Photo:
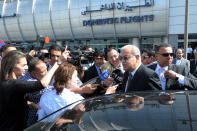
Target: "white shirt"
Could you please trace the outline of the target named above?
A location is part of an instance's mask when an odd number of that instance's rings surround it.
[[[158,63],[155,71],[159,77],[160,81],[161,81],[162,89],[163,90],[167,89],[166,88],[166,79],[164,75],[165,71],[169,70],[168,69],[168,66],[164,67],[160,67]],[[184,78],[186,78],[182,75],[178,74],[179,75],[178,82],[182,85],[184,85],[185,81]]]
[[[40,104],[39,104],[41,108],[41,109],[38,110],[38,120],[39,120],[63,107],[64,107],[77,101],[84,99],[80,94],[77,94],[65,88],[64,89],[60,95],[57,94],[55,89],[53,90],[48,91],[43,94],[40,100]],[[75,104],[72,105],[67,108],[71,109],[75,106],[77,105]]]
[[[162,86],[162,90],[165,90],[166,86],[166,78],[164,76],[165,71],[169,70],[168,69],[168,66],[164,67],[160,67],[158,63],[155,71],[158,75]]]
[[[181,65],[181,60],[176,59],[178,60],[176,60],[176,65]]]
[[[192,48],[188,48],[187,51],[187,53],[192,53],[193,49]]]
[[[197,49],[194,49],[193,53],[195,54],[197,51]]]

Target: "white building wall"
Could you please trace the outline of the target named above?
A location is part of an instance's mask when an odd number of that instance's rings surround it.
[[[170,0],[169,19],[169,34],[184,34],[184,30],[185,16],[185,1],[187,0]],[[188,29],[189,33],[197,33],[197,0],[189,0],[189,27]]]

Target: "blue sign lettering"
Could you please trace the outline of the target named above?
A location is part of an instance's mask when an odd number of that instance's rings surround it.
[[[14,13],[11,15],[6,15],[4,16],[0,15],[0,18],[7,18],[12,17],[16,17],[17,15],[18,14]]]
[[[83,22],[83,26],[87,26],[100,25],[111,24],[126,23],[130,23],[135,22],[133,23],[144,22],[152,21],[154,20],[154,16],[152,13],[151,15],[137,16],[122,17],[118,18],[109,18],[101,19],[85,20]]]

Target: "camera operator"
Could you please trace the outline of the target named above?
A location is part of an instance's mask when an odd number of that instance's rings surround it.
[[[71,63],[77,67],[78,75],[79,73],[79,78],[82,80],[84,76],[84,71],[88,69],[93,65],[93,53],[92,51],[82,50],[78,50],[76,51],[71,51],[70,54],[70,58],[68,60],[69,63]]]
[[[50,57],[50,53],[49,53],[47,48],[41,48],[40,47],[39,52],[38,52],[33,56],[39,58],[40,59],[46,63],[47,65],[49,63]]]

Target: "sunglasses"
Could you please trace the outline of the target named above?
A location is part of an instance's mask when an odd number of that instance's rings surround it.
[[[125,57],[120,56],[120,60],[122,61],[122,60],[126,61],[132,57],[133,56],[123,56]]]
[[[159,54],[162,55],[164,57],[168,57],[170,54],[171,58],[174,54],[175,53],[162,53],[164,54]]]

